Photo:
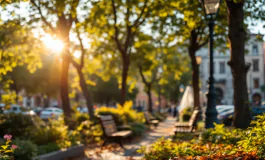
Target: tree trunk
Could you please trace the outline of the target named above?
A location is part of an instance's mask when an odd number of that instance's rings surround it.
[[[72,114],[71,108],[70,106],[70,102],[68,94],[68,76],[69,62],[69,58],[64,52],[63,55],[63,59],[62,64],[61,77],[60,90],[62,103],[62,107],[64,112],[64,118],[66,123],[70,128],[70,122]]]
[[[148,96],[148,110],[151,114],[153,111],[153,107],[152,109],[153,106],[152,99],[151,86],[150,86],[148,87],[147,88],[147,92],[146,92]]]
[[[81,69],[80,68],[76,68],[79,75],[79,80],[80,86],[83,92],[83,94],[86,100],[86,103],[88,110],[90,118],[90,120],[93,120],[94,118],[94,113],[93,104],[90,92],[89,93],[88,87],[86,83],[85,78],[83,74]]]
[[[194,105],[194,109],[200,109],[200,98],[199,91],[200,93],[199,84],[199,67],[196,61],[196,55],[195,57],[196,51],[196,38],[197,36],[193,34],[196,34],[195,31],[192,31],[191,35],[191,39],[189,49],[188,48],[190,59],[191,59],[192,69],[192,83],[193,91]]]
[[[122,80],[121,97],[120,104],[123,105],[125,103],[127,91],[126,84],[127,86],[127,79],[129,68],[129,57],[127,56],[126,55],[123,59],[122,74]]]
[[[245,52],[245,47],[246,33],[244,29],[244,13],[243,6],[244,2],[239,3],[234,3],[233,1],[227,0],[228,15],[229,29],[230,52],[231,52],[230,56],[230,60],[228,63],[231,68],[233,77],[234,95],[234,106],[235,108],[233,124],[236,128],[242,128],[242,129],[246,128],[250,125],[251,115],[249,107],[248,96],[246,77],[249,66],[245,64],[245,60],[244,56]]]
[[[158,103],[159,101],[158,112],[162,111],[161,110],[161,106],[162,108],[161,104],[162,106],[161,101],[161,86],[159,84],[158,88],[159,86],[158,91]]]

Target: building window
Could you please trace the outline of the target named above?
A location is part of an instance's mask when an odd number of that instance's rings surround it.
[[[257,45],[253,45],[252,50],[253,55],[258,55],[258,46]]]
[[[260,87],[259,84],[259,78],[256,78],[253,80],[254,84],[254,88],[259,88]]]
[[[219,62],[219,72],[222,74],[226,73],[225,72],[225,62]]]
[[[258,59],[254,59],[253,62],[253,71],[259,71],[259,60]]]
[[[142,106],[145,107],[145,101],[143,99],[142,104]]]

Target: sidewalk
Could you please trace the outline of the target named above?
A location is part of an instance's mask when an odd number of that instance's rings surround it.
[[[118,145],[111,144],[107,146],[107,149],[100,150],[100,147],[94,148],[89,148],[86,150],[86,154],[89,159],[96,160],[136,160],[140,159],[144,156],[142,155],[137,153],[137,150],[141,148],[141,146],[147,146],[151,144],[157,139],[162,137],[169,138],[172,134],[172,130],[176,121],[174,117],[168,117],[164,122],[160,122],[158,127],[156,129],[152,127],[151,126],[151,130],[147,131],[142,137],[137,140],[133,140],[134,142],[129,143],[129,142],[124,144],[125,149],[127,150],[124,150],[117,146]]]

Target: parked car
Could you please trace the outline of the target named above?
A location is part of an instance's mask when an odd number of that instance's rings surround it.
[[[34,112],[34,111],[24,107],[22,107],[16,104],[9,105],[11,106],[9,107],[11,108],[5,109],[3,113],[6,114],[12,113],[16,114],[20,114],[33,116],[37,114]]]
[[[51,119],[49,118],[54,118],[56,119],[63,114],[63,110],[59,108],[53,107],[49,107],[41,111],[40,116],[41,119],[46,120]]]
[[[230,126],[232,123],[234,112],[234,106],[232,105],[220,105],[216,106],[218,114],[218,119],[222,124],[223,122],[226,126]]]
[[[31,109],[38,115],[40,115],[41,111],[45,108],[39,107],[35,107]]]
[[[77,110],[81,113],[88,113],[88,108],[84,107],[78,107]]]
[[[234,109],[234,106],[232,105],[217,105],[216,108],[218,113],[219,113],[232,109]]]

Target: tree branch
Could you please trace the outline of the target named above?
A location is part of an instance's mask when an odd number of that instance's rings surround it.
[[[36,7],[40,15],[42,20],[50,29],[55,35],[56,31],[52,25],[51,26],[51,22],[50,24],[44,16],[41,9],[40,5],[36,5],[38,4],[34,1],[36,0],[30,0],[30,1],[33,5],[34,6]]]
[[[130,2],[129,1],[131,0],[126,0],[126,21],[127,29],[130,25],[129,19],[130,17]]]
[[[66,55],[70,57],[69,58],[70,61],[77,70],[81,70],[82,69],[80,65],[76,62],[70,54]]]
[[[157,67],[154,71],[151,82],[151,84],[155,82],[157,75],[158,68]]]
[[[205,41],[200,44],[199,43],[196,49],[197,50],[198,50],[204,46],[208,43],[208,37]]]
[[[80,35],[80,32],[78,28],[76,28],[77,36],[78,40],[79,40],[81,52],[80,63],[80,67],[83,68],[84,64],[84,59],[86,51],[85,50],[82,39]],[[78,19],[76,17],[75,20],[75,24],[79,23]]]
[[[145,78],[143,74],[142,68],[139,64],[138,66],[140,75],[141,75],[142,80],[145,85],[148,85],[148,83]]]
[[[147,4],[148,0],[145,0],[144,5],[139,16],[135,21],[133,25],[134,27],[138,27],[142,22],[143,24],[144,19],[140,22],[141,19],[144,13],[144,11],[147,6]]]
[[[118,48],[123,55],[124,53],[124,51],[122,47],[118,38],[119,32],[117,25],[117,13],[115,4],[114,0],[112,0],[112,7],[114,18],[114,26],[115,32],[114,39],[116,43]]]

